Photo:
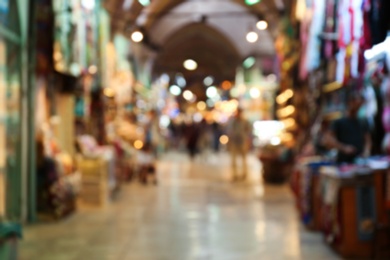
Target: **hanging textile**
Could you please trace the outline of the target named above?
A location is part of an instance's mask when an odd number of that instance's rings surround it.
[[[310,29],[309,35],[309,39],[307,49],[306,67],[308,71],[312,71],[316,69],[320,66],[321,56],[321,41],[320,36],[323,31],[325,18],[325,0],[315,0],[313,3],[313,17]]]

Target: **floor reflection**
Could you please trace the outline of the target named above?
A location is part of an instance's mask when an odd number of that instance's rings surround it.
[[[227,260],[274,259],[337,259],[336,255],[324,245],[321,235],[305,231],[298,221],[292,196],[287,186],[264,186],[261,181],[259,163],[254,156],[249,158],[251,173],[248,181],[240,183],[230,183],[229,157],[225,154],[215,156],[206,161],[196,160],[191,163],[185,155],[171,153],[165,156],[158,165],[159,186],[142,186],[137,183],[125,185],[117,199],[105,209],[83,209],[66,220],[56,223],[32,225],[26,228],[25,235],[20,247],[22,260],[39,259],[67,259],[71,260],[98,259],[170,260],[199,259]]]

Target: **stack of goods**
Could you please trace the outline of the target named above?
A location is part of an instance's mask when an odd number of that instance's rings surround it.
[[[80,182],[80,175],[76,172],[74,163],[71,157],[65,153],[52,154],[51,156],[46,155],[44,151],[44,147],[42,142],[38,142],[37,147],[37,198],[38,212],[42,216],[49,216],[57,218],[61,218],[68,215],[74,211],[76,207],[76,197],[78,193]]]
[[[115,172],[115,154],[114,149],[110,146],[98,146],[97,141],[91,136],[85,135],[78,138],[78,143],[81,153],[78,157],[78,168],[81,174],[82,178],[80,193],[80,199],[83,204],[99,206],[103,206],[107,204],[112,193],[116,187],[117,183]]]

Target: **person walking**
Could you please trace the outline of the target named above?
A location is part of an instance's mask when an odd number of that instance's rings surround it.
[[[230,153],[231,157],[232,171],[233,177],[233,181],[241,180],[245,180],[247,177],[247,154],[249,150],[250,146],[250,142],[251,126],[249,122],[243,117],[242,113],[242,109],[238,108],[235,115],[229,120],[227,127],[227,133],[229,140],[228,145],[228,149]],[[238,157],[241,157],[242,161],[242,172],[241,178],[238,174],[237,163]]]

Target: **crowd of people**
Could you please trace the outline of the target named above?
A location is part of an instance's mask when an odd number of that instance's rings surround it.
[[[247,172],[246,156],[251,146],[252,135],[251,137],[252,129],[251,124],[243,116],[243,111],[239,108],[234,115],[225,124],[221,124],[215,121],[209,122],[204,119],[199,122],[194,120],[190,121],[183,121],[179,123],[172,121],[168,127],[168,131],[164,137],[158,129],[158,117],[156,112],[152,112],[149,117],[149,122],[146,126],[146,140],[144,150],[152,152],[157,157],[159,153],[157,152],[159,146],[164,145],[166,149],[173,150],[177,150],[181,152],[186,152],[191,160],[198,158],[202,160],[206,160],[211,157],[209,155],[218,153],[222,147],[231,153],[232,177],[233,181],[246,180]],[[242,159],[241,167],[238,167],[238,158]]]

